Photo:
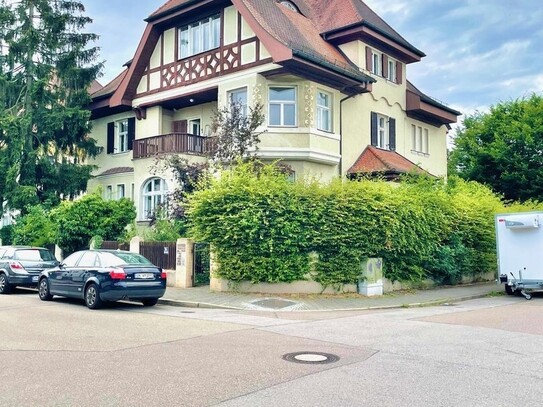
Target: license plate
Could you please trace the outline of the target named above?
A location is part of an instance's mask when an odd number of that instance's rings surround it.
[[[135,275],[135,279],[154,279],[154,274],[152,273],[136,273]]]
[[[33,276],[32,278],[32,282],[38,282],[38,280],[39,276]]]

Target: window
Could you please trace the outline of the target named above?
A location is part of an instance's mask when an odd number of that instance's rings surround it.
[[[282,0],[281,2],[280,0],[280,4],[291,10],[299,13],[299,11],[297,7],[290,1],[286,0]]]
[[[373,74],[381,76],[382,74],[382,56],[381,54],[374,51],[373,50],[371,55],[372,59],[372,69],[371,71]]]
[[[125,197],[125,185],[123,184],[118,184],[117,187],[117,199],[120,199]]]
[[[106,200],[110,200],[113,199],[113,187],[110,185],[109,184],[106,188]]]
[[[63,260],[62,263],[65,267],[75,267],[75,266],[77,263],[83,252],[79,251],[81,252],[77,252],[70,255]]]
[[[154,214],[161,204],[165,203],[166,199],[167,189],[166,183],[163,179],[159,178],[152,178],[145,183],[143,187],[143,219],[149,219]]]
[[[387,79],[392,82],[397,83],[396,68],[396,61],[392,60],[393,59],[388,59],[387,64]]]
[[[319,91],[317,93],[317,128],[324,131],[331,132],[332,130],[332,114],[331,95],[325,92]]]
[[[243,117],[247,117],[247,88],[243,88],[234,90],[228,92],[228,99],[230,104],[235,104],[233,103],[239,104]]]
[[[99,265],[97,257],[97,254],[93,252],[87,251],[88,252],[84,252],[84,253],[80,260],[78,264],[78,267],[94,267]]]
[[[429,154],[429,130],[420,126],[412,125],[412,151],[423,154]]]
[[[387,120],[386,116],[378,115],[378,125],[377,129],[378,129],[377,147],[385,149],[386,148],[388,148],[388,137]]]
[[[201,133],[201,120],[199,119],[192,119],[188,121],[189,129],[190,134],[196,135],[200,135]]]
[[[128,119],[127,119],[117,122],[117,132],[116,143],[115,148],[117,153],[128,151]]]
[[[296,126],[296,88],[292,87],[271,87],[269,90],[269,126]]]
[[[371,144],[379,148],[394,151],[396,146],[396,132],[395,119],[375,112],[371,112]]]
[[[184,58],[216,48],[218,48],[220,44],[220,15],[215,15],[188,25],[184,26],[179,29],[179,39],[180,37],[179,52],[180,58]]]
[[[128,118],[113,122],[107,124],[107,154],[124,153],[132,149],[133,142],[135,138],[135,118]]]

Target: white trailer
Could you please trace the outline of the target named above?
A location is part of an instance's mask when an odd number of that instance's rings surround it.
[[[521,293],[528,301],[532,297],[530,292],[543,289],[543,212],[525,212],[518,213],[499,214],[495,216],[495,222],[497,249],[499,282],[505,283],[505,291],[509,294]]]

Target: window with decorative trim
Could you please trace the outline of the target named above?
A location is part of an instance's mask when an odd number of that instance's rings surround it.
[[[270,126],[296,127],[296,116],[297,112],[296,105],[296,87],[269,87],[269,113],[268,120]]]
[[[167,194],[167,186],[165,180],[160,178],[151,178],[144,184],[142,189],[143,211],[142,219],[150,219],[156,212],[160,207],[160,206],[166,202]]]
[[[317,129],[322,130],[328,132],[332,132],[332,94],[322,91],[317,91]]]
[[[382,149],[394,151],[396,147],[396,132],[395,119],[375,112],[371,112],[371,144],[374,146]]]
[[[179,28],[179,57],[182,59],[220,47],[220,15],[214,15]]]

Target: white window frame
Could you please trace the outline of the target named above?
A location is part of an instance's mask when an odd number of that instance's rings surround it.
[[[396,61],[392,59],[388,58],[387,80],[388,80],[392,82],[397,83],[397,78]]]
[[[107,185],[106,188],[106,200],[112,200],[113,198],[113,186],[111,185]]]
[[[412,124],[412,151],[420,154],[429,155],[429,129],[418,125]]]
[[[160,204],[165,203],[167,198],[168,188],[165,180],[158,177],[148,179],[143,185],[142,188],[142,206],[143,210],[142,217],[144,219],[150,219]]]
[[[120,120],[115,123],[116,135],[115,140],[114,151],[118,153],[123,153],[128,151],[128,118]]]
[[[126,191],[125,184],[117,184],[117,199],[120,199],[125,198],[125,193]]]
[[[377,113],[377,147],[383,149],[389,150],[390,139],[389,136],[389,118],[386,116]]]
[[[270,86],[268,89],[268,125],[271,127],[297,127],[297,116],[298,112],[297,105],[297,86]],[[292,89],[294,92],[294,100],[271,100],[271,93],[272,89]],[[280,105],[280,119],[279,124],[271,124],[271,105]],[[292,104],[294,107],[294,124],[285,124],[285,106],[291,106]]]
[[[317,102],[317,129],[328,132],[332,132],[333,126],[332,121],[333,103],[332,94],[324,91],[318,90],[317,93],[316,104]],[[325,100],[327,101],[327,105],[319,104],[319,95],[325,96]]]
[[[201,119],[199,118],[193,118],[188,120],[187,127],[188,132],[191,134],[197,135],[201,135]]]
[[[424,128],[423,138],[422,151],[424,154],[429,154],[429,130],[426,128]]]
[[[236,103],[240,103],[241,111],[243,117],[247,117],[248,111],[248,91],[246,86],[241,88],[234,89],[227,92],[227,96],[229,104]],[[244,94],[244,98],[237,97],[237,95],[241,95]]]
[[[186,58],[218,48],[220,45],[221,29],[221,22],[220,15],[214,15],[197,21],[179,28],[179,42],[178,46],[179,58],[182,59]]]
[[[372,50],[372,71],[371,69],[372,74],[380,76],[382,75],[382,54]]]

